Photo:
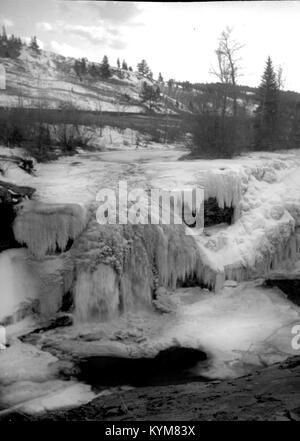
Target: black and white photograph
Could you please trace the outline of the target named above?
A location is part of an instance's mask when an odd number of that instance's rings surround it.
[[[239,422],[299,422],[300,416],[300,1],[252,1],[156,2],[49,0],[0,0],[0,425],[81,422],[81,428],[98,421],[106,439],[138,439],[164,436],[199,440],[202,423]]]

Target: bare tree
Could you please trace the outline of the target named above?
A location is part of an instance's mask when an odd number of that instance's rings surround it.
[[[281,65],[279,65],[277,69],[276,75],[277,79],[277,82],[279,90],[283,90],[285,83],[286,78],[283,75],[283,69]]]
[[[238,55],[238,53],[243,46],[234,39],[232,37],[233,29],[228,27],[220,35],[218,48],[216,49],[217,61],[217,68],[211,68],[210,73],[216,76],[223,85],[222,115],[225,116],[226,111],[229,88],[232,85],[233,99],[233,115],[237,116],[237,90],[236,92],[237,78],[241,75],[240,72],[241,68],[239,64],[241,59]]]

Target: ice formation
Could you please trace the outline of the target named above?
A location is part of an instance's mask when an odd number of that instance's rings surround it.
[[[151,185],[165,190],[169,189],[190,187],[192,181],[205,189],[205,199],[215,197],[220,207],[229,206],[234,207],[234,224],[227,228],[218,230],[209,238],[205,235],[192,237],[187,236],[182,225],[153,225],[99,226],[92,215],[91,220],[86,230],[77,242],[74,252],[77,277],[74,286],[75,305],[76,316],[79,321],[83,321],[112,318],[125,311],[151,307],[153,301],[156,301],[156,290],[158,286],[164,286],[172,290],[189,280],[213,288],[217,293],[227,280],[242,281],[266,276],[270,271],[283,266],[291,266],[300,257],[299,236],[296,226],[299,221],[298,204],[294,197],[286,202],[281,186],[277,195],[270,197],[272,185],[277,186],[278,173],[286,168],[287,164],[279,160],[273,160],[274,164],[258,165],[252,162],[232,167],[213,168],[209,167],[199,171],[195,164],[175,163],[180,171],[174,170],[164,164],[155,171],[155,177],[150,176]],[[142,169],[149,178],[149,164]]]
[[[182,284],[196,283],[219,291],[227,280],[243,281],[251,278],[264,277],[274,269],[291,266],[299,257],[299,232],[300,206],[298,198],[296,172],[299,166],[298,157],[293,153],[288,156],[278,155],[258,157],[254,156],[228,161],[177,161],[175,153],[169,153],[163,162],[157,162],[157,154],[153,155],[148,152],[123,152],[107,152],[102,155],[107,165],[95,160],[94,156],[81,158],[80,167],[71,167],[72,163],[65,160],[62,167],[55,165],[55,172],[61,174],[56,187],[53,183],[53,171],[48,164],[47,170],[49,182],[41,183],[43,191],[39,196],[45,196],[50,190],[52,197],[47,204],[35,201],[24,201],[21,205],[13,226],[16,239],[28,247],[28,265],[35,270],[41,312],[46,315],[57,311],[61,305],[63,294],[71,289],[74,295],[76,320],[81,321],[111,319],[124,312],[152,308],[158,286],[173,290]],[[128,184],[129,188],[158,188],[168,190],[191,188],[195,186],[204,188],[205,198],[216,198],[219,207],[234,207],[234,223],[226,228],[217,228],[199,236],[187,236],[184,225],[98,225],[96,218],[96,205],[91,198],[93,191],[95,196],[99,188],[116,188],[124,167],[129,169]],[[64,184],[63,195],[60,188],[65,179],[65,167],[77,191],[71,193]],[[71,249],[64,253],[70,239],[76,239]],[[285,192],[289,185],[295,190],[287,197]],[[142,161],[132,169],[131,161]],[[72,204],[63,203],[70,195],[69,200],[76,202]],[[89,209],[89,217],[85,211],[84,206]],[[88,199],[84,200],[84,188]],[[59,203],[54,203],[56,196]]]
[[[85,225],[85,214],[81,206],[74,204],[48,204],[27,200],[21,203],[18,207],[18,212],[13,227],[15,237],[18,242],[26,244],[31,253],[36,256],[41,257],[47,254],[55,252],[58,246],[61,251],[65,249],[69,240],[74,239],[81,233]]]
[[[0,295],[0,320],[2,320],[9,316],[16,316],[23,309],[31,305],[38,296],[38,288],[34,272],[28,265],[25,258],[26,251],[22,249],[12,249],[0,253],[0,278],[1,282]]]
[[[17,341],[5,350],[0,352],[0,409],[4,408],[4,410],[0,410],[0,416],[12,410],[17,410],[29,413],[41,412],[47,410],[70,406],[76,404],[83,404],[94,398],[95,394],[91,390],[90,386],[78,383],[75,381],[65,381],[56,378],[59,369],[57,357],[39,349],[35,346]]]
[[[88,227],[72,250],[74,255],[77,268],[77,278],[74,289],[76,315],[80,320],[96,318],[101,319],[114,317],[116,313],[143,308],[151,308],[152,301],[157,287],[163,285],[174,289],[179,281],[184,281],[187,276],[195,276],[200,282],[205,271],[198,248],[192,237],[185,235],[185,228],[181,225],[166,226],[152,225],[119,225],[99,226],[94,220]]]
[[[58,256],[49,256],[42,260],[36,259],[28,254],[27,249],[16,249],[6,250],[0,254],[0,278],[1,282],[0,299],[0,321],[4,323],[15,322],[30,314],[38,313],[45,317],[50,316],[57,312],[62,306],[63,295],[71,288],[73,281],[73,264],[69,256],[65,254]]]
[[[240,216],[239,208],[239,204],[241,200],[242,192],[242,183],[241,176],[237,173],[233,171],[229,170],[219,170],[216,172],[207,171],[199,176],[196,183],[200,186],[204,188],[205,194],[205,199],[216,198],[217,201],[220,208],[229,207],[233,206],[234,210],[234,218],[235,222]]]
[[[63,159],[44,168],[47,178],[39,177],[22,177],[21,183],[38,187],[37,198],[48,202],[23,201],[13,226],[16,240],[27,245],[27,249],[9,250],[0,254],[0,278],[6,282],[0,293],[0,324],[17,322],[31,310],[49,318],[61,309],[64,293],[73,293],[75,326],[46,336],[56,348],[74,354],[95,352],[103,354],[130,356],[151,356],[173,344],[203,349],[210,355],[212,362],[204,374],[214,377],[241,374],[240,363],[256,365],[277,361],[290,354],[290,325],[300,318],[298,309],[275,291],[251,285],[245,288],[242,281],[266,277],[274,270],[289,271],[300,257],[300,242],[299,155],[295,153],[247,157],[229,161],[177,161],[174,153],[164,152],[165,158],[162,162],[148,152],[122,152],[80,155],[78,161]],[[206,199],[214,197],[220,207],[234,207],[234,223],[205,229],[202,235],[188,236],[184,225],[101,225],[97,224],[95,196],[100,188],[116,188],[118,180],[126,176],[130,187],[177,189],[189,188],[195,185],[204,188]],[[47,364],[39,391],[51,391],[49,398],[32,403],[32,410],[53,405],[61,396],[52,383]],[[27,370],[14,379],[30,398],[35,380]],[[94,327],[97,331],[94,342],[74,337],[80,330]],[[112,339],[99,339],[101,326],[112,333],[119,327],[120,333]],[[89,395],[89,390],[83,390],[72,384],[64,384],[73,400],[77,392]],[[197,292],[193,298],[181,295],[196,285]],[[6,391],[14,397],[18,394],[17,387]],[[214,289],[216,295],[198,286]],[[5,376],[0,364],[0,377]],[[121,340],[123,335],[127,336],[124,345]],[[75,240],[69,249],[68,240]],[[43,373],[44,364],[37,370]],[[19,174],[13,177],[18,182]]]

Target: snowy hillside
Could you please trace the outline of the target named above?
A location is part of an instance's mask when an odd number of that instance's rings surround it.
[[[78,109],[85,110],[123,112],[145,112],[145,107],[141,102],[139,95],[142,83],[145,79],[141,75],[128,71],[111,68],[112,76],[104,81],[88,74],[81,77],[77,75],[74,69],[75,58],[67,58],[51,52],[43,51],[38,55],[23,45],[19,59],[1,58],[0,62],[6,69],[6,90],[0,90],[0,106],[16,107],[21,106],[35,108],[57,108],[66,103]]]

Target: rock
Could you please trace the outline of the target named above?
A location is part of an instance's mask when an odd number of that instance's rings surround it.
[[[167,289],[165,287],[161,286],[157,288],[155,294],[157,295],[155,296],[167,295]]]
[[[291,420],[296,421],[300,421],[300,407],[293,409],[289,411],[289,416]]]
[[[238,286],[238,282],[233,280],[226,280],[224,283],[224,287],[236,287]]]
[[[174,302],[169,295],[167,290],[163,287],[159,287],[156,291],[156,297],[154,301],[153,299],[153,304],[155,308],[161,312],[166,313],[174,312],[177,308],[176,304]]]
[[[3,203],[17,203],[21,200],[26,197],[31,198],[35,191],[36,191],[33,187],[18,186],[4,181],[0,181],[0,201]]]
[[[270,216],[272,219],[277,220],[281,219],[284,214],[284,208],[282,206],[278,205],[274,205],[270,210]]]

